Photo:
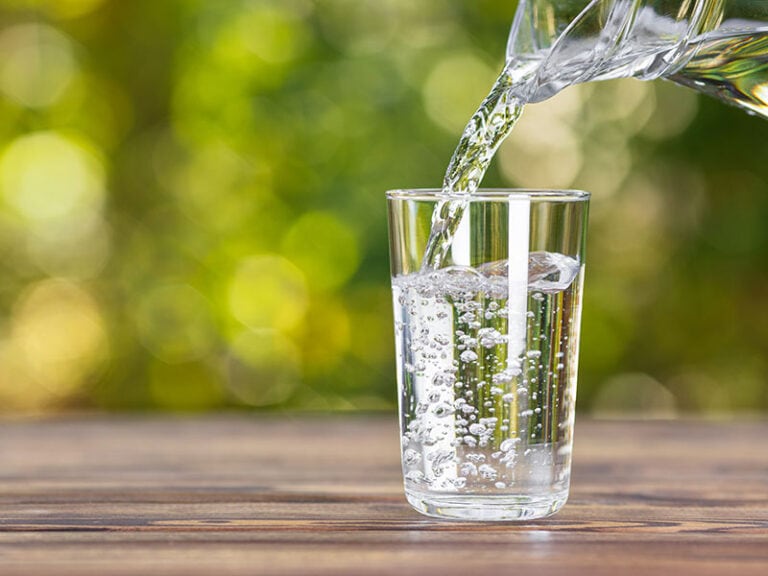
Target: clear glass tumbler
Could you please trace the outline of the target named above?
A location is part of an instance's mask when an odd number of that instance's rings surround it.
[[[437,270],[422,265],[434,210],[450,199],[439,190],[399,190],[387,192],[397,365],[402,459],[406,498],[415,509],[430,516],[476,520],[522,520],[547,516],[559,510],[567,500],[569,488],[589,193],[578,191],[510,190],[481,189],[470,197],[443,263]]]

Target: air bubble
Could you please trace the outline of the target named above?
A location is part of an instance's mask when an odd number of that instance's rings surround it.
[[[481,328],[478,333],[478,340],[481,346],[489,349],[506,342],[506,337],[502,335],[499,331],[493,328]]]
[[[474,362],[478,359],[478,355],[473,351],[467,350],[462,352],[460,356],[460,360],[465,363],[470,363]]]
[[[459,321],[466,324],[471,324],[476,320],[476,316],[475,314],[471,312],[466,312],[468,313],[463,314],[459,317]]]
[[[461,489],[465,488],[467,481],[466,477],[458,477],[456,478],[451,480],[450,483],[457,489]]]
[[[481,477],[486,480],[494,480],[497,478],[498,474],[497,470],[488,464],[484,464],[478,467],[478,472]]]
[[[440,403],[434,407],[433,412],[435,416],[439,418],[443,418],[454,414],[455,410],[450,404],[446,403]]]
[[[503,452],[509,452],[515,449],[517,444],[520,442],[519,438],[511,438],[503,441],[500,446],[500,450]]]
[[[454,456],[454,452],[450,450],[438,450],[431,455],[432,465],[432,469],[433,473],[437,476],[441,475],[445,466],[452,460]]]
[[[412,449],[409,449],[404,452],[403,459],[405,464],[411,466],[409,465],[414,465],[419,463],[423,459],[420,453]]]
[[[449,345],[450,341],[448,337],[444,335],[439,334],[435,336],[434,336],[433,340],[438,344],[444,346]]]
[[[408,472],[405,476],[405,479],[413,482],[420,483],[424,481],[424,476],[423,472],[416,470]]]
[[[470,424],[469,431],[470,433],[476,435],[480,435],[486,432],[486,430],[487,430],[485,425],[480,423],[476,423],[471,425]]]

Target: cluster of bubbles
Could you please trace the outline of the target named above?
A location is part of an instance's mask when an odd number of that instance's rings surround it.
[[[575,357],[570,352],[574,302],[578,301],[576,278],[581,267],[577,260],[561,254],[535,251],[529,255],[528,300],[522,319],[525,348],[518,350],[510,347],[515,311],[510,311],[506,261],[493,262],[475,268],[460,266],[400,276],[393,279],[399,359],[403,433],[401,443],[405,477],[412,489],[446,491],[499,491],[540,487],[554,480],[567,481],[561,448],[568,448],[571,437],[567,429],[572,403],[570,370]],[[551,334],[560,334],[558,342],[548,342]]]

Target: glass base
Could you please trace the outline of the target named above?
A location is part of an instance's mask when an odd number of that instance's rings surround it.
[[[538,496],[526,495],[487,495],[467,494],[461,495],[417,492],[406,488],[406,498],[413,508],[426,515],[438,518],[477,521],[520,521],[537,519],[552,515],[559,511],[568,499],[568,490]]]

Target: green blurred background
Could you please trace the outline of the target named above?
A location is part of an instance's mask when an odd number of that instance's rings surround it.
[[[250,0],[0,0],[0,412],[9,415],[78,410],[212,410],[230,407],[321,410],[391,410],[396,402],[384,191],[395,187],[437,187],[463,126],[499,71],[515,2],[508,0]],[[655,415],[766,410],[768,396],[768,123],[669,83],[627,80],[568,89],[550,102],[529,107],[515,133],[503,147],[484,184],[502,186],[580,187],[593,192],[578,408],[597,414],[636,412]]]

